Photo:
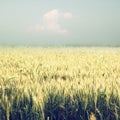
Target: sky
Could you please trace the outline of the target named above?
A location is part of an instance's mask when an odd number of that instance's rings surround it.
[[[95,45],[120,46],[120,0],[18,0],[1,0],[0,3],[0,45],[87,45]]]

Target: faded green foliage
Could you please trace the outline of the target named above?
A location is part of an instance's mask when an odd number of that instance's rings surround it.
[[[58,48],[0,48],[0,120],[90,120],[120,120],[120,92],[119,94],[120,86],[120,49],[118,48]]]

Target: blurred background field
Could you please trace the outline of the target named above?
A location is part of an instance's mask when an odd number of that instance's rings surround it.
[[[120,120],[120,64],[120,48],[107,48],[103,47],[103,48],[98,47],[94,48],[76,47],[77,48],[72,47],[64,48],[66,47],[55,48],[23,47],[16,47],[12,48],[8,47],[1,47],[0,50],[0,120]]]

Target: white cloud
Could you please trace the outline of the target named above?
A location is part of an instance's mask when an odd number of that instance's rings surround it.
[[[43,18],[45,22],[58,22],[60,15],[61,14],[59,10],[55,9],[53,10],[48,12],[43,15]]]
[[[64,17],[69,19],[70,17],[70,20],[73,16],[71,13],[67,12],[65,14],[64,12]]]
[[[40,32],[44,32],[48,31],[46,32],[62,33],[67,33],[68,31],[67,29],[61,26],[60,21],[62,19],[70,19],[74,16],[70,13],[68,12],[62,12],[57,9],[53,9],[53,10],[46,12],[42,17],[42,23],[41,23],[34,25],[35,26],[31,28],[27,31],[29,31],[33,30],[32,31]]]

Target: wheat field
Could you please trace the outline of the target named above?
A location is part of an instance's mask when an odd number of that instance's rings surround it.
[[[120,64],[120,48],[81,48],[71,48],[73,47],[65,48],[50,48],[18,47],[13,48],[9,47],[1,47],[0,50],[0,120],[120,120]]]

